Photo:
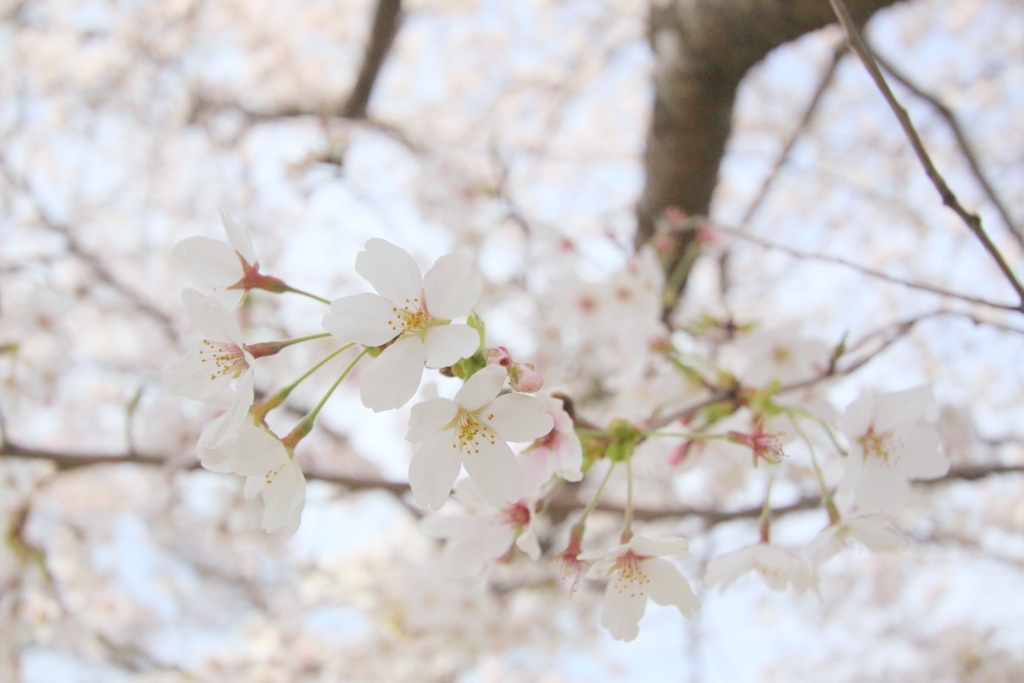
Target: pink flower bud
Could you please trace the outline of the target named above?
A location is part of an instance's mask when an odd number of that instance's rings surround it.
[[[526,393],[533,393],[540,390],[544,382],[543,378],[531,363],[517,363],[509,370],[510,380],[510,384],[513,390]]]
[[[500,365],[506,368],[510,368],[513,364],[513,360],[505,347],[488,348],[485,353],[485,360],[487,365]]]

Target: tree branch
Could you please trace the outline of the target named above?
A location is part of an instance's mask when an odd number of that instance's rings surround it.
[[[882,74],[871,50],[863,40],[843,0],[828,0],[845,31],[851,45],[860,57],[871,77],[896,116],[916,156],[942,199],[944,205],[952,209],[981,243],[1019,296],[1018,310],[1024,311],[1024,288],[983,227],[979,216],[966,210],[959,201],[933,163],[905,109],[899,104]]]
[[[372,91],[384,62],[392,46],[400,26],[402,16],[401,9],[401,0],[378,0],[369,40],[364,55],[364,59],[354,87],[340,114],[343,118],[364,119]]]
[[[778,46],[834,22],[834,17],[821,0],[677,0],[652,3],[648,37],[655,53],[655,97],[644,157],[646,182],[637,206],[636,247],[642,246],[654,236],[656,223],[666,208],[677,207],[690,216],[708,216],[721,161],[731,129],[732,110],[738,85],[748,70]],[[693,235],[675,235],[674,253],[664,263],[666,274],[675,273],[693,241]],[[893,4],[897,0],[856,0],[850,4],[857,21],[866,22],[877,10]],[[677,296],[686,283],[685,270],[674,283]]]
[[[962,128],[958,119],[951,109],[935,96],[925,91],[901,71],[897,69],[887,60],[875,52],[875,58],[885,71],[919,98],[929,103],[946,122],[954,136],[960,149],[972,172],[985,194],[996,209],[1011,234],[1023,248],[1024,246],[1024,232],[1016,225],[1005,204],[998,195],[981,167],[977,154]]]
[[[106,454],[72,454],[63,452],[29,448],[8,442],[0,446],[0,458],[9,457],[53,462],[58,472],[110,464],[129,464],[151,466],[170,466],[174,460],[167,456],[149,456]],[[633,506],[633,518],[644,520],[677,519],[692,517],[700,518],[710,525],[741,519],[756,519],[762,514],[762,505],[732,510],[719,510],[686,506],[672,507],[653,507]],[[350,491],[382,490],[401,498],[410,492],[409,484],[400,482],[307,472],[305,478],[338,485]],[[953,481],[974,481],[991,476],[1024,472],[1024,465],[997,464],[971,465],[951,468],[947,475],[937,479],[916,483],[930,486]],[[586,508],[587,502],[578,500],[574,488],[565,489],[551,500],[546,509],[552,512],[568,513]],[[820,496],[805,496],[792,503],[773,508],[771,514],[776,517],[821,506]],[[618,503],[600,502],[594,509],[611,513],[624,513],[624,507]],[[190,471],[202,469],[197,460],[179,469]]]

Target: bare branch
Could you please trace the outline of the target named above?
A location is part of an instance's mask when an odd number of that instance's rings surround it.
[[[896,68],[887,60],[875,51],[874,55],[879,64],[895,79],[918,97],[931,105],[946,122],[954,136],[960,149],[972,172],[988,198],[996,209],[1011,234],[1023,248],[1024,246],[1024,232],[1016,225],[1005,204],[998,195],[982,168],[977,154],[962,128],[958,119],[951,109],[937,97],[925,91],[904,73]]]
[[[926,174],[942,198],[943,204],[953,210],[982,244],[1018,295],[1020,300],[1016,310],[1024,311],[1024,288],[1003,256],[984,230],[979,216],[966,210],[961,204],[933,163],[905,109],[897,101],[880,70],[873,54],[861,37],[852,18],[842,0],[829,0],[837,17],[844,29],[851,45],[861,58],[870,75],[899,121],[901,126]]]
[[[832,83],[842,58],[847,54],[848,48],[845,42],[839,44],[835,49],[828,65],[821,75],[817,86],[801,117],[800,121],[785,142],[773,167],[762,183],[757,194],[744,214],[740,222],[740,226],[747,226],[763,204],[783,167],[784,167],[795,144],[808,128],[811,122],[823,96]]]
[[[8,442],[0,446],[0,458],[10,457],[53,462],[59,472],[101,465],[128,464],[164,467],[173,466],[173,459],[168,456],[149,456],[106,454],[77,455],[63,452],[29,448]],[[735,510],[719,510],[686,506],[672,507],[652,507],[634,506],[633,515],[635,519],[649,520],[699,518],[709,525],[741,519],[755,519],[761,515],[763,508],[759,505]],[[338,485],[350,491],[382,490],[401,498],[410,492],[409,485],[401,482],[307,472],[305,478]],[[1024,465],[996,464],[970,465],[951,468],[948,474],[935,480],[915,482],[922,485],[932,486],[953,481],[974,481],[991,476],[1024,472]],[[546,509],[552,512],[568,513],[586,508],[588,502],[578,500],[574,487],[567,487],[552,499]],[[792,503],[771,509],[774,517],[817,508],[822,504],[819,496],[805,496]],[[620,503],[602,502],[597,504],[596,510],[613,513],[622,513],[626,510]],[[194,461],[180,469],[187,471],[202,469],[198,461]]]
[[[735,237],[764,248],[782,252],[796,258],[840,265],[857,271],[865,275],[909,288],[992,308],[1016,312],[1021,310],[1020,305],[995,302],[985,299],[952,291],[936,285],[902,278],[838,257],[801,251],[787,246],[767,241],[749,234],[740,229],[715,223],[709,223],[701,219],[692,219],[700,221],[700,225],[721,233]]]
[[[401,21],[401,0],[378,0],[371,32],[361,68],[354,88],[341,110],[341,117],[353,119],[364,119],[372,91],[387,55],[390,50],[399,29]]]
[[[82,247],[69,227],[59,222],[48,214],[39,198],[26,180],[14,172],[4,160],[0,159],[0,168],[9,183],[28,197],[31,201],[39,220],[49,229],[59,234],[65,239],[69,252],[91,268],[96,277],[130,301],[134,306],[157,322],[169,339],[173,340],[177,338],[176,327],[171,316],[144,298],[136,291],[119,280],[99,257]]]

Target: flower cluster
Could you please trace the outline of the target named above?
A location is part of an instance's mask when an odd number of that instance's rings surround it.
[[[811,396],[787,405],[777,395],[785,381],[803,387],[829,375],[841,351],[782,332],[763,332],[740,339],[731,371],[699,359],[665,329],[657,302],[661,284],[652,251],[641,253],[607,287],[577,286],[578,316],[599,317],[614,362],[626,361],[614,378],[641,377],[640,385],[670,387],[677,394],[696,386],[702,407],[672,414],[672,402],[658,406],[641,422],[613,414],[604,429],[576,415],[569,396],[544,391],[542,374],[532,363],[516,361],[504,346],[488,347],[484,324],[474,310],[484,285],[477,270],[454,253],[442,255],[424,274],[408,252],[383,239],[370,238],[355,258],[355,270],[374,290],[327,300],[262,273],[250,236],[225,213],[222,220],[228,243],[196,236],[180,242],[173,254],[202,287],[181,292],[185,313],[199,340],[165,371],[168,389],[222,411],[202,430],[195,450],[204,469],[243,476],[245,496],[263,498],[263,529],[292,535],[300,525],[307,483],[295,453],[331,394],[360,362],[359,393],[363,406],[375,412],[402,409],[416,396],[427,368],[463,382],[451,397],[431,397],[410,406],[406,440],[415,447],[407,472],[412,499],[422,508],[443,513],[424,516],[422,530],[445,543],[440,564],[449,577],[473,577],[497,564],[540,559],[546,536],[559,532],[544,511],[599,461],[605,473],[581,515],[572,520],[568,545],[555,556],[572,593],[583,576],[606,583],[601,623],[616,640],[636,639],[648,598],[691,618],[701,606],[683,573],[665,557],[685,554],[689,542],[679,537],[653,538],[632,532],[634,461],[645,443],[661,438],[675,440],[665,461],[685,470],[704,460],[712,477],[741,450],[745,477],[764,464],[770,481],[803,448],[818,478],[830,524],[799,553],[771,545],[770,483],[760,521],[760,541],[709,561],[704,585],[727,587],[749,572],[759,573],[773,589],[818,590],[818,567],[855,540],[874,550],[896,549],[905,543],[885,515],[908,500],[911,480],[940,477],[949,469],[936,430],[921,421],[934,400],[927,387],[886,394],[865,393],[851,404],[841,420]],[[330,306],[321,321],[324,331],[285,341],[245,342],[232,311],[251,290],[301,294]],[[267,425],[267,414],[282,404],[298,384],[350,348],[349,363],[321,400],[286,436],[279,437]],[[256,386],[256,361],[299,342],[330,338],[338,347],[296,380],[275,392]],[[612,475],[625,469],[626,493],[620,544],[608,550],[587,549],[587,523]],[[820,428],[845,461],[843,481],[829,484],[819,464],[808,427]],[[637,402],[626,414],[640,414],[645,404],[642,391],[630,394]],[[581,349],[597,340],[573,338],[571,329],[563,339]],[[727,400],[705,400],[716,391]],[[454,487],[455,505],[445,507]],[[675,422],[682,432],[665,428]]]

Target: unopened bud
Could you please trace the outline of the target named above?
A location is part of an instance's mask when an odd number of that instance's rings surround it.
[[[500,365],[506,368],[510,368],[513,364],[512,358],[506,348],[501,346],[487,349],[485,353],[485,360],[487,365]]]
[[[509,371],[510,383],[513,390],[526,393],[533,393],[539,391],[542,387],[544,383],[543,377],[537,369],[530,363],[515,364]]]

